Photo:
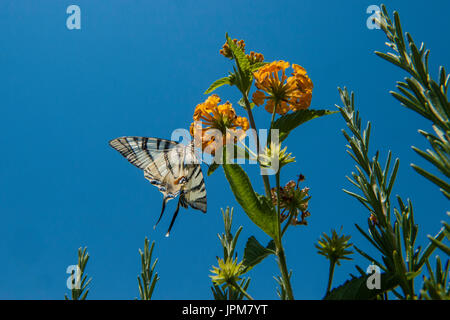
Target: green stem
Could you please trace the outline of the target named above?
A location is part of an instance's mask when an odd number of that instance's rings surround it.
[[[271,122],[270,129],[271,131],[275,118],[276,109],[278,105],[278,102],[275,102],[274,104],[274,108],[272,112]],[[267,145],[269,142],[270,141],[267,141]]]
[[[286,291],[288,301],[289,300],[294,300],[293,292],[292,289],[289,277],[289,274],[287,270],[286,260],[284,250],[281,244],[276,244],[277,248],[276,252],[277,254],[280,269],[282,276],[283,281]]]
[[[291,222],[293,217],[293,213],[290,213],[290,214],[286,223],[281,233],[281,239],[289,226]]]
[[[283,246],[282,245],[281,231],[280,218],[280,171],[278,171],[276,175],[276,179],[277,201],[277,216],[278,234],[278,238],[275,242],[276,248],[276,253],[278,258],[279,266],[281,272],[284,285],[286,290],[287,298],[290,300],[294,300],[294,298],[289,276],[287,268],[286,259]]]
[[[244,103],[245,103],[248,114],[250,124],[251,128],[255,131],[256,144],[257,150],[257,160],[259,164],[259,152],[260,146],[259,137],[253,115],[251,110],[251,106],[246,93],[242,93],[243,95]],[[267,175],[262,175],[262,177],[265,189],[266,197],[271,198],[270,184],[269,179]]]
[[[334,271],[336,263],[337,262],[333,259],[330,259],[329,276],[327,288],[326,293],[326,295],[328,295],[331,289],[333,277],[334,275]]]
[[[234,288],[240,292],[246,297],[250,300],[254,300],[240,285],[235,282],[231,282],[233,283],[230,283],[233,287]]]

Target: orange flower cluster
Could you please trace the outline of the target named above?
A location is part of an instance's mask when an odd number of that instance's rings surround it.
[[[193,117],[194,122],[190,125],[190,133],[194,138],[199,133],[201,138],[202,150],[204,150],[209,146],[208,150],[214,155],[217,147],[225,144],[230,137],[230,131],[232,131],[236,139],[245,137],[245,132],[250,127],[247,118],[237,116],[232,104],[227,101],[226,103],[219,105],[221,101],[220,97],[215,94],[207,98],[205,102],[198,104],[195,109]],[[218,129],[222,134],[223,140],[219,144],[214,134],[208,134],[208,130],[212,129]],[[206,127],[202,128],[204,124]]]
[[[276,106],[275,112],[279,114],[285,114],[291,110],[296,111],[306,109],[310,106],[312,97],[313,84],[304,68],[296,64],[291,64],[294,71],[289,78],[286,74],[286,70],[290,65],[289,63],[281,60],[267,64],[260,68],[254,73],[255,85],[258,90],[254,92],[252,97],[255,104],[259,106],[264,104],[267,99],[265,109],[272,114],[275,106]]]
[[[254,64],[259,62],[263,62],[264,61],[264,57],[263,54],[259,53],[255,53],[254,51],[251,51],[249,55],[247,54],[246,56],[250,63],[250,64]]]

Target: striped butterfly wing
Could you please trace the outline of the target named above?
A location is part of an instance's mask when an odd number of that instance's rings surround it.
[[[167,201],[174,198],[179,195],[182,185],[176,183],[176,179],[183,174],[180,170],[179,161],[181,154],[182,146],[175,142],[158,138],[136,137],[121,137],[111,141],[110,145],[125,157],[131,163],[144,171],[144,177],[153,185],[157,187]]]
[[[144,171],[144,176],[153,185],[157,187],[164,197],[160,216],[156,224],[161,220],[167,202],[181,194],[178,205],[171,222],[167,235],[169,234],[179,210],[180,205],[186,208],[190,206],[195,209],[206,212],[206,190],[200,164],[195,154],[193,143],[189,146],[185,146],[173,141],[155,138],[137,137],[122,137],[110,141],[110,145],[124,156],[131,163]]]
[[[199,210],[206,213],[207,209],[206,187],[200,165],[188,165],[190,170],[188,176],[186,185],[183,190],[183,193],[181,197],[182,205],[188,205],[195,209]]]
[[[164,198],[169,200],[179,195],[185,189],[190,177],[192,169],[190,170],[191,162],[187,162],[192,158],[189,148],[178,143],[175,147],[166,152],[162,152],[160,156],[155,158],[153,162],[144,169],[144,175],[153,185],[157,186],[164,196]],[[200,169],[200,165],[196,165]]]
[[[114,139],[109,142],[110,146],[117,150],[120,153],[131,163],[137,167],[143,170],[156,160],[154,159],[158,157],[164,152],[166,152],[175,147],[178,143],[173,141],[156,138],[136,137],[122,137],[120,138]]]

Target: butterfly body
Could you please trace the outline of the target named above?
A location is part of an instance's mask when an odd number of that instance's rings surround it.
[[[180,206],[187,208],[189,206],[205,213],[207,208],[206,195],[206,189],[199,161],[196,156],[193,144],[186,146],[173,141],[155,138],[139,137],[121,137],[110,141],[110,145],[124,156],[131,163],[140,169],[144,171],[144,176],[152,185],[156,186],[163,195],[163,204],[161,213],[157,223],[159,222],[164,212],[165,206],[168,201],[179,196],[179,200],[178,205],[167,234],[168,235],[177,215]]]

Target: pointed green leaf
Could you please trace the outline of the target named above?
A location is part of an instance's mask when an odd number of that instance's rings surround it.
[[[440,187],[447,192],[450,192],[450,185],[446,182],[432,174],[425,170],[421,168],[414,164],[411,164],[414,170],[429,180],[435,184]]]
[[[398,281],[391,274],[385,273],[381,273],[381,280],[380,289],[374,289],[370,290],[367,286],[367,281],[370,276],[371,275],[367,275],[352,279],[347,281],[342,285],[332,290],[323,300],[371,300],[376,299],[377,295],[379,295],[394,288],[398,285]]]
[[[263,247],[256,239],[253,235],[248,240],[245,247],[244,254],[243,263],[247,271],[251,269],[258,264],[268,256],[271,254],[275,254],[275,245],[272,239],[267,246],[268,247]]]
[[[237,201],[250,219],[260,228],[273,239],[278,239],[277,215],[271,202],[266,197],[256,194],[247,175],[240,165],[234,164],[223,164],[222,166],[226,177],[230,185],[232,191]]]
[[[214,91],[218,88],[224,85],[231,85],[233,84],[232,80],[232,76],[228,76],[219,79],[212,83],[208,89],[204,92],[204,94],[208,94],[213,92]]]
[[[439,241],[428,235],[427,237],[429,238],[434,245],[440,249],[445,253],[448,255],[450,255],[450,247],[444,244],[443,242]]]

